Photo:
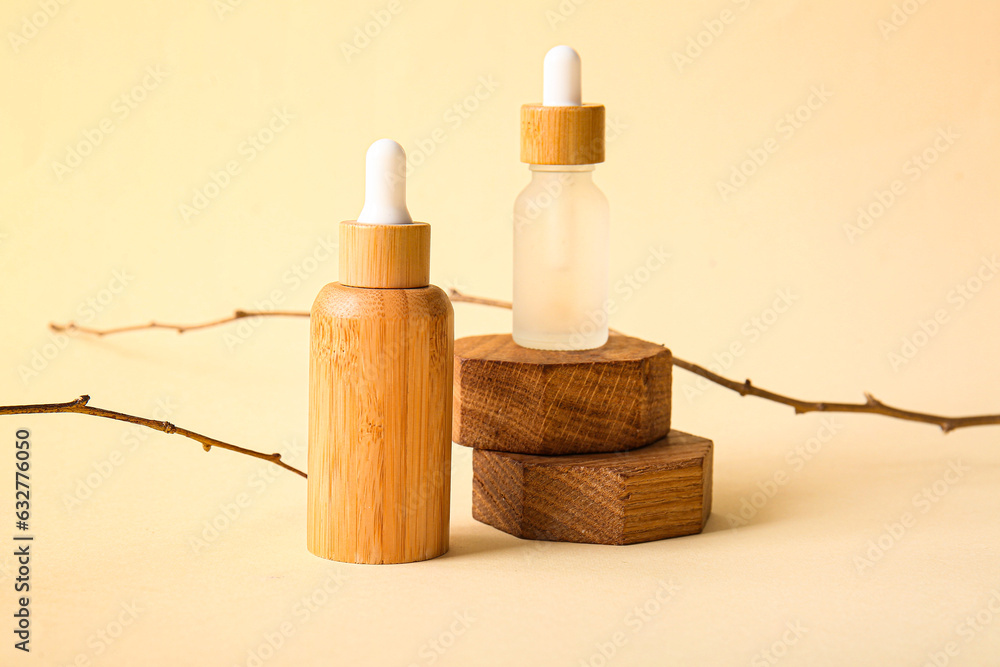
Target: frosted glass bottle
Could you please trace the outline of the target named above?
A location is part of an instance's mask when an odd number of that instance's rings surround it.
[[[514,208],[513,339],[520,346],[539,349],[568,350],[592,349],[604,345],[608,339],[609,231],[609,211],[607,199],[593,181],[592,174],[596,165],[539,165],[531,164],[532,180],[516,199]]]

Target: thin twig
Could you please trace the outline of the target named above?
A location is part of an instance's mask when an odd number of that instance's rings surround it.
[[[457,303],[463,303],[476,304],[507,309],[512,309],[511,302],[482,297],[478,297],[466,295],[458,290],[453,288],[449,288],[448,293],[451,300]]]
[[[309,311],[259,311],[237,310],[233,314],[215,320],[194,324],[174,324],[152,321],[145,324],[129,325],[115,328],[103,329],[82,326],[72,322],[65,324],[50,323],[50,327],[53,331],[62,332],[77,332],[100,336],[151,329],[160,329],[173,330],[180,334],[189,331],[207,328],[224,324],[246,318],[261,316],[309,317]]]
[[[883,415],[899,419],[937,425],[946,433],[959,428],[981,425],[1000,424],[1000,414],[959,417],[951,417],[905,410],[887,405],[865,391],[866,402],[861,403],[815,402],[797,399],[756,387],[747,379],[742,383],[731,380],[693,363],[674,357],[673,365],[693,373],[738,393],[742,396],[751,395],[792,407],[796,414],[816,412],[866,413]]]
[[[176,324],[153,321],[143,324],[137,324],[103,329],[84,326],[71,321],[65,324],[49,323],[50,329],[57,332],[75,332],[98,336],[102,336],[153,329],[162,329],[175,331],[181,333],[218,326],[246,318],[271,316],[294,317],[309,317],[309,311],[245,310],[235,310],[231,315],[212,320],[193,324]],[[453,302],[476,304],[511,309],[511,303],[492,299],[465,295],[454,289],[449,289],[449,295]]]
[[[905,410],[887,405],[868,393],[864,393],[866,400],[862,403],[816,402],[797,399],[756,387],[747,379],[741,383],[724,377],[696,364],[674,356],[672,364],[738,393],[742,396],[751,395],[792,407],[797,414],[812,412],[832,412],[877,414],[898,419],[937,425],[946,433],[964,427],[1000,424],[1000,414],[951,417]],[[232,316],[209,322],[187,326],[154,323],[102,330],[90,329],[70,324],[62,326],[52,324],[52,328],[58,330],[74,329],[78,331],[100,335],[151,328],[171,328],[180,332],[214,326],[245,317],[262,316],[309,316],[307,311],[237,311]],[[448,293],[453,302],[475,304],[507,309],[512,307],[510,302],[488,298],[467,295],[453,288]]]
[[[946,433],[959,428],[983,425],[1000,424],[1000,414],[959,417],[949,417],[906,410],[887,405],[865,391],[865,403],[814,402],[797,399],[756,387],[749,378],[741,383],[726,378],[696,364],[674,356],[673,365],[688,371],[736,392],[743,396],[751,395],[792,407],[796,414],[816,412],[868,413],[881,415],[899,419],[937,425]],[[454,302],[472,303],[508,309],[512,307],[510,302],[479,297],[468,296],[452,288],[448,293]]]
[[[84,395],[70,402],[12,406],[0,406],[0,415],[59,413],[74,413],[91,415],[141,425],[164,433],[180,435],[201,443],[206,453],[213,447],[225,449],[273,463],[304,478],[308,477],[306,473],[284,462],[279,453],[268,454],[230,444],[177,426],[167,421],[160,421],[90,406],[88,395]]]

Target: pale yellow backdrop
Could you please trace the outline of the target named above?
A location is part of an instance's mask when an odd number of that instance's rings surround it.
[[[608,160],[595,174],[612,205],[613,327],[669,345],[678,356],[804,399],[861,400],[863,390],[902,407],[953,414],[1000,412],[999,281],[1000,5],[969,0],[614,2],[608,0],[283,2],[206,0],[163,3],[6,0],[0,10],[0,267],[2,271],[0,404],[64,401],[89,392],[95,405],[161,418],[245,446],[285,451],[292,464],[305,466],[307,328],[303,320],[269,320],[186,334],[147,331],[108,339],[52,336],[50,320],[110,327],[153,319],[194,323],[244,307],[304,309],[338,270],[331,248],[338,220],[356,217],[362,203],[364,150],[377,137],[395,137],[411,155],[410,211],[433,226],[433,280],[477,295],[510,298],[511,204],[529,173],[518,161],[518,105],[540,100],[541,57],[553,44],[570,43],[583,54],[585,100],[607,104]],[[452,550],[445,558],[410,566],[364,567],[324,563],[304,549],[305,483],[261,462],[120,424],[71,414],[0,418],[0,599],[3,665],[328,665],[993,664],[1000,651],[1000,426],[954,432],[867,416],[794,416],[790,409],[702,384],[676,371],[674,424],[717,442],[714,515],[701,536],[621,548],[522,542],[472,520],[470,452],[455,447]],[[13,443],[17,428],[32,430],[31,654],[14,650]],[[510,330],[509,313],[458,305],[457,335]]]

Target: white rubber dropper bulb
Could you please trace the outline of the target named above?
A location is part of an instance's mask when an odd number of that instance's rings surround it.
[[[376,140],[370,147],[366,154],[365,198],[363,208],[356,221],[360,223],[391,225],[413,223],[406,206],[406,186],[405,182],[406,160],[404,149],[396,142],[387,138]]]
[[[548,51],[544,59],[543,72],[543,98],[542,105],[547,106],[581,106],[582,102],[581,81],[581,60],[579,54],[571,47],[562,45],[554,47]]]

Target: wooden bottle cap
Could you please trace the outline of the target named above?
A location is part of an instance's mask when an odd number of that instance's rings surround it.
[[[541,104],[526,104],[521,107],[521,139],[520,160],[525,163],[541,165],[578,165],[602,163],[605,159],[605,106],[597,104],[585,104],[578,106],[545,106]]]
[[[344,286],[367,288],[416,288],[429,286],[430,240],[431,232],[429,223],[420,222],[386,225],[360,223],[356,221],[345,221],[340,223],[339,238],[339,282]]]

